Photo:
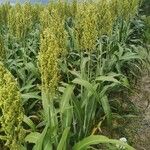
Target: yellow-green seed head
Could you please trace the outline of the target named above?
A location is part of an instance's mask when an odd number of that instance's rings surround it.
[[[39,67],[41,75],[42,83],[42,90],[44,90],[46,92],[51,92],[49,93],[53,94],[55,93],[55,89],[57,85],[58,81],[58,58],[60,50],[60,48],[56,37],[51,31],[49,28],[46,28],[43,32],[41,36],[41,43],[40,50],[38,58],[39,63]]]
[[[5,139],[6,141],[5,145],[11,149],[12,150],[20,150],[21,141],[23,136],[22,134],[21,136],[23,130],[21,125],[23,120],[23,110],[21,101],[21,97],[16,81],[8,70],[0,63],[0,108],[1,112],[0,117],[0,131],[2,131],[2,135]]]
[[[11,34],[12,35],[20,39],[25,37],[30,30],[32,29],[33,22],[33,18],[34,12],[33,14],[32,6],[29,4],[27,3],[21,6],[20,4],[17,4],[9,10],[8,21],[8,25],[9,31]]]
[[[62,53],[66,51],[66,46],[67,34],[65,30],[65,18],[61,16],[58,9],[51,8],[50,12],[46,7],[46,10],[45,8],[41,14],[41,21],[40,19],[42,26],[43,30],[45,28],[49,28],[49,32],[53,34],[54,34],[55,38],[56,37],[58,44],[60,48],[60,53]]]
[[[80,49],[85,50],[92,51],[95,47],[96,40],[98,36],[97,27],[97,9],[95,4],[93,3],[83,3],[80,5],[78,5],[76,19],[76,27],[77,31],[76,35],[80,45]]]

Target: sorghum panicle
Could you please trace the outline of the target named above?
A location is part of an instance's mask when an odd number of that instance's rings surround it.
[[[27,34],[32,28],[33,23],[32,18],[33,18],[32,7],[30,4],[27,3],[21,6],[20,4],[16,4],[15,6],[10,9],[8,19],[8,27],[11,34],[12,35],[20,39],[25,37]]]
[[[79,42],[80,46],[80,49],[85,50],[91,51],[92,50],[95,48],[95,44],[98,36],[97,27],[97,12],[96,5],[93,3],[83,3],[79,5],[78,4],[76,19],[76,25],[77,33],[76,31],[77,38]]]
[[[41,43],[40,50],[38,58],[39,63],[39,67],[41,74],[42,86],[42,90],[44,90],[46,92],[51,92],[49,93],[53,94],[55,93],[55,89],[57,85],[58,81],[58,63],[58,59],[60,48],[57,40],[55,35],[53,34],[49,28],[46,28],[43,32],[41,36]]]
[[[0,121],[0,130],[3,132],[2,137],[3,135],[6,139],[6,143],[4,144],[12,150],[20,150],[20,147],[23,136],[22,122],[23,120],[23,109],[21,101],[21,95],[17,86],[17,85],[16,81],[8,70],[0,63],[0,108],[1,112]]]

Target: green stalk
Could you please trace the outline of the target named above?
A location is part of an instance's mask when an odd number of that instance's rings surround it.
[[[55,115],[54,110],[55,112],[53,101],[53,96],[49,95],[51,94],[47,92],[42,92],[42,102],[44,110],[44,113],[46,117],[46,121],[51,133],[47,133],[51,135],[51,138],[55,137],[55,142],[56,146],[58,144],[57,133],[55,129],[53,128],[57,127],[56,118],[55,120]]]
[[[96,77],[100,75],[102,75],[102,45],[99,40],[98,52],[98,56],[96,57],[98,57],[97,66]]]

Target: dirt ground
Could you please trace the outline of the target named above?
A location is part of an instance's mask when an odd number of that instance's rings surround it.
[[[133,119],[128,125],[125,129],[128,137],[132,143],[133,147],[137,150],[150,150],[150,74],[149,76],[147,72],[146,74],[142,75],[142,76],[138,83],[137,82],[137,87],[135,91],[136,94],[133,94],[132,98],[131,96],[131,99],[135,106],[137,106],[138,109],[140,113],[139,117],[137,119]]]

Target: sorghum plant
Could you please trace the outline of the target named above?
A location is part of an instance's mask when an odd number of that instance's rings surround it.
[[[0,63],[0,139],[5,141],[5,146],[11,149],[12,150],[20,150],[21,146],[21,143],[24,137],[22,125],[24,113],[23,115],[23,109],[21,99],[21,95],[18,88],[16,80],[14,78],[8,70]]]

